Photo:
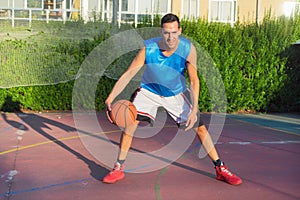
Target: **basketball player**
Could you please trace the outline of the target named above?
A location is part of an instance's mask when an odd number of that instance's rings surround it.
[[[205,150],[206,150],[216,169],[216,179],[226,182],[233,185],[238,185],[243,182],[238,176],[230,172],[223,162],[220,160],[219,156],[205,125],[197,118],[198,106],[198,100],[200,89],[196,66],[197,60],[196,50],[193,44],[185,38],[180,36],[182,31],[179,19],[175,14],[166,14],[161,20],[161,37],[149,39],[145,41],[145,45],[138,53],[127,70],[116,83],[105,102],[108,110],[111,110],[111,105],[113,101],[123,90],[130,81],[145,64],[146,66],[140,86],[136,91],[132,100],[137,110],[137,123],[124,131],[121,137],[119,154],[113,170],[103,178],[103,183],[114,183],[124,178],[124,163],[128,152],[131,145],[134,133],[140,121],[145,121],[152,122],[156,118],[157,107],[163,107],[180,127],[184,126],[186,130],[193,129],[196,133]],[[186,69],[190,82],[190,101],[186,93],[188,91],[184,75]]]

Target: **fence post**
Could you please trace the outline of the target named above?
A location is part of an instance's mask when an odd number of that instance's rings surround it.
[[[32,9],[29,9],[29,27],[31,27],[32,23]]]
[[[11,16],[12,24],[13,29],[15,27],[14,14],[15,16],[14,8],[12,8]]]
[[[105,12],[104,14],[105,10],[105,6],[104,8],[105,2],[106,1],[102,0],[101,7],[101,11],[102,9],[101,13],[102,11],[101,16],[102,21],[106,20],[105,19]]]
[[[154,13],[155,7],[154,0],[151,0],[151,25],[155,24],[154,23]]]
[[[80,11],[81,17],[80,15],[81,19],[85,22],[83,23],[87,23],[89,19],[89,13],[88,9],[89,3],[88,1],[81,1],[81,10],[80,8],[81,13]]]
[[[119,0],[119,1],[118,5],[119,3],[118,7],[119,5],[118,12],[119,12],[118,15],[118,26],[120,29],[122,17],[122,0]]]
[[[138,20],[138,1],[136,0],[135,3],[135,16],[134,14],[135,18],[134,16],[135,20],[134,18],[135,24],[135,28],[137,28]]]
[[[167,13],[170,13],[172,9],[171,8],[171,0],[168,0],[167,5]]]
[[[67,19],[67,14],[66,9],[67,9],[66,5],[66,1],[63,1],[61,7],[62,15],[63,23],[65,23]]]
[[[50,12],[47,8],[46,13],[46,23],[49,23],[49,16]]]
[[[117,14],[119,4],[118,6],[119,3],[118,0],[114,0],[112,1],[113,5],[113,6],[112,10],[113,8],[112,13],[112,21],[113,25],[117,25],[117,17],[118,19]]]

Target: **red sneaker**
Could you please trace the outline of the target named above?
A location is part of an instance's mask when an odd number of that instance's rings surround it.
[[[232,185],[240,185],[242,182],[241,178],[240,178],[236,175],[230,172],[226,166],[224,165],[223,165],[219,167],[217,165],[216,168],[216,179],[222,181],[224,181]]]
[[[103,179],[102,181],[105,183],[114,183],[120,180],[124,179],[125,176],[124,171],[124,167],[123,163],[121,166],[119,163],[116,163],[112,171],[107,174]]]

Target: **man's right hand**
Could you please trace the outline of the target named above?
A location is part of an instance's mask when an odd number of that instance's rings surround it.
[[[109,98],[108,98],[105,100],[105,104],[108,111],[111,111],[112,100]]]

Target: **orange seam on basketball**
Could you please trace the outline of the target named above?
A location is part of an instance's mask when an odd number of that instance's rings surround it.
[[[135,121],[135,120],[136,116],[135,118],[136,113],[137,112],[135,112],[131,109],[129,107],[129,112],[130,110],[132,120]]]
[[[122,104],[120,104],[118,108],[118,110],[117,114],[120,114],[118,113],[123,114],[119,111],[122,109]],[[118,124],[120,127],[120,121],[118,119],[119,124]],[[117,115],[116,114],[116,116],[117,116]]]
[[[127,116],[127,112],[128,108],[125,104],[126,107],[125,107],[123,115],[124,115],[124,125],[126,128],[128,121]]]
[[[121,105],[116,104],[115,107],[116,105],[116,109],[114,119],[114,123],[117,124],[117,117],[119,113],[121,106]]]

